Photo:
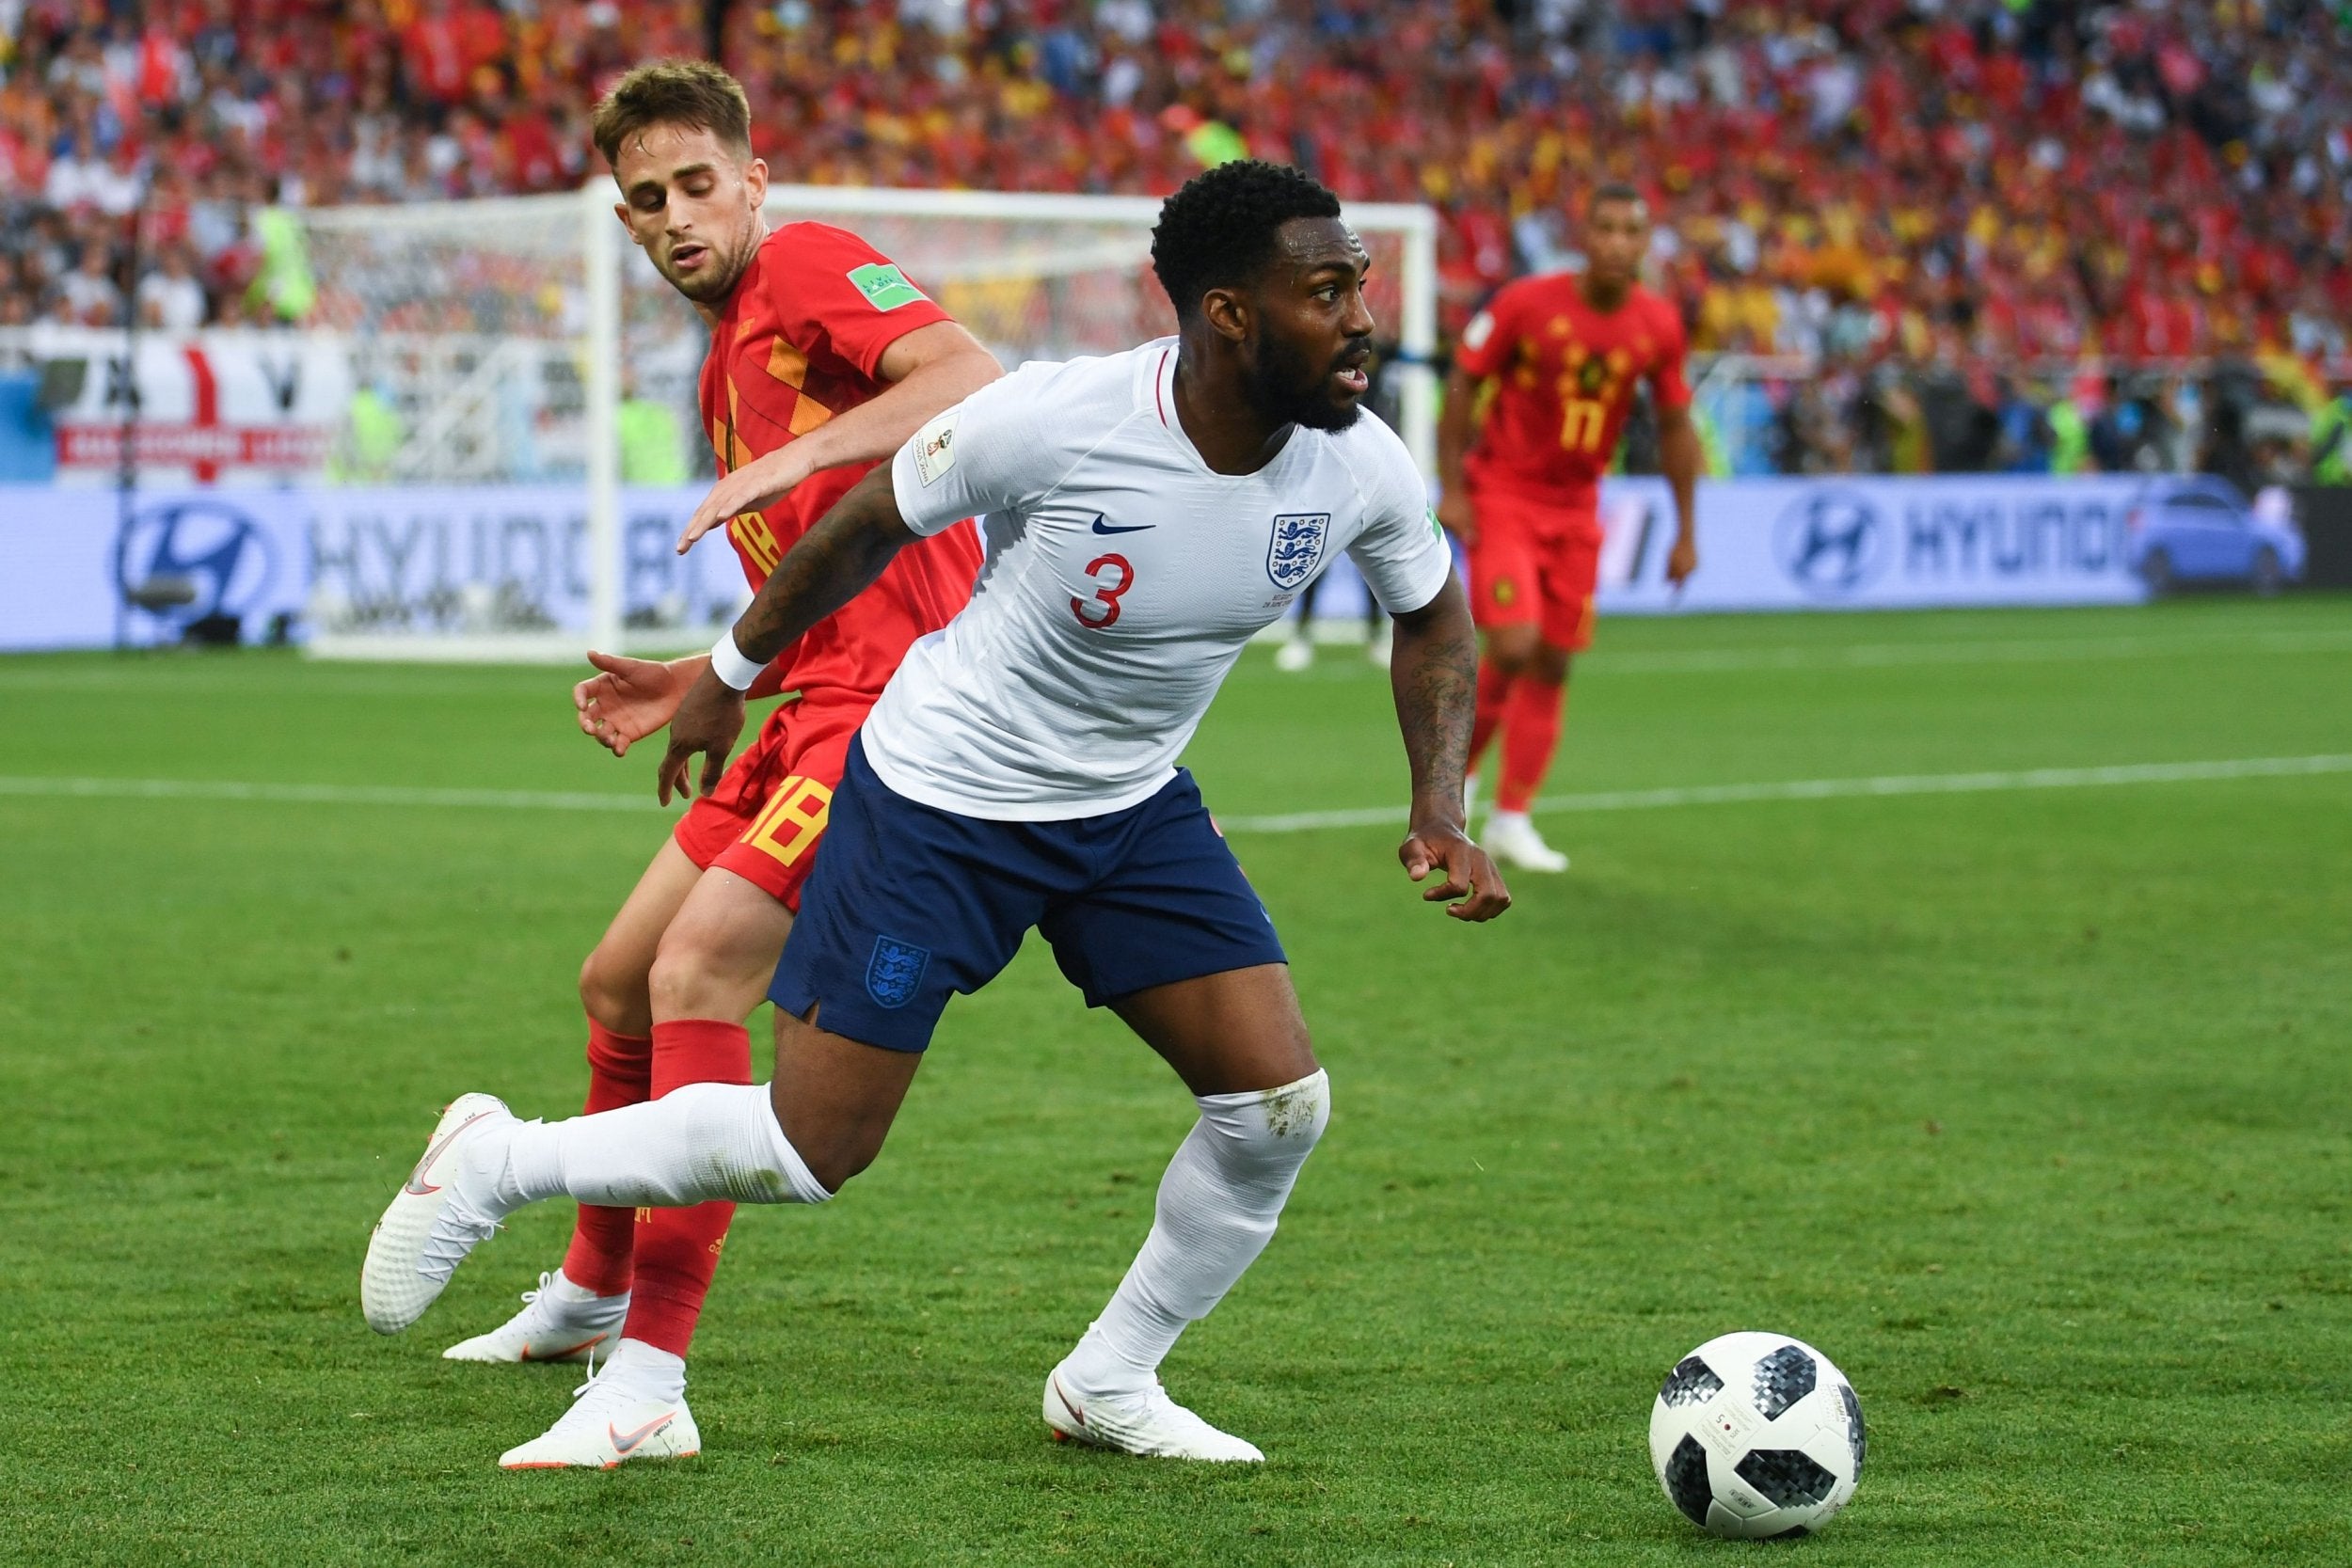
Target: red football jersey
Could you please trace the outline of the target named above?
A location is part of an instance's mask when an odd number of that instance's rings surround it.
[[[1575,275],[1553,274],[1524,277],[1504,286],[1465,329],[1454,361],[1474,379],[1486,381],[1485,417],[1465,467],[1471,483],[1575,502],[1590,498],[1610,463],[1634,400],[1636,381],[1647,377],[1661,410],[1685,408],[1692,399],[1684,375],[1685,334],[1677,310],[1663,297],[1637,284],[1615,311],[1599,313],[1585,301]]]
[[[898,267],[854,234],[818,222],[780,226],[763,241],[717,324],[700,380],[700,407],[723,474],[775,450],[883,390],[877,368],[889,344],[914,329],[951,318],[904,277]],[[982,560],[975,530],[959,526],[902,549],[878,580],[787,650],[777,660],[786,689],[879,694],[913,641],[943,626],[968,600]],[[874,466],[855,465],[820,471],[772,506],[731,518],[725,530],[755,592],[790,546]]]

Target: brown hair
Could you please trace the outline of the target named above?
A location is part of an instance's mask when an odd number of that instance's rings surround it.
[[[740,84],[720,66],[696,58],[655,61],[630,70],[596,104],[591,119],[593,140],[609,166],[614,166],[626,139],[656,125],[673,125],[712,132],[720,141],[747,159],[751,156],[749,103]]]

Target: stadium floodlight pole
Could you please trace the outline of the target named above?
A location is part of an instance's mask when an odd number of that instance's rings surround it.
[[[619,365],[622,307],[617,227],[612,218],[610,181],[599,179],[583,185],[581,193],[588,331],[585,367],[587,547],[589,554],[589,646],[612,653],[620,650],[623,626],[623,577],[619,513],[620,472],[618,444]]]

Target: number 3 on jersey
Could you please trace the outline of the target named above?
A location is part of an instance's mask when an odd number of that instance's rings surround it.
[[[1121,612],[1120,598],[1134,584],[1136,571],[1122,555],[1105,554],[1089,562],[1085,573],[1098,585],[1091,599],[1071,598],[1071,608],[1081,623],[1093,629],[1106,628],[1118,621]]]

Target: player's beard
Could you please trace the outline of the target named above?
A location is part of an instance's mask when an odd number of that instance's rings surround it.
[[[690,301],[703,305],[714,305],[727,297],[739,282],[756,245],[756,237],[731,246],[723,253],[718,245],[710,244],[711,261],[697,276],[684,278],[665,264],[661,270],[675,289]]]
[[[1261,329],[1257,337],[1255,361],[1246,383],[1247,394],[1256,411],[1279,424],[1295,424],[1322,431],[1341,431],[1352,426],[1361,412],[1360,400],[1342,404],[1330,392],[1331,376],[1348,365],[1354,349],[1318,369],[1305,354]]]

